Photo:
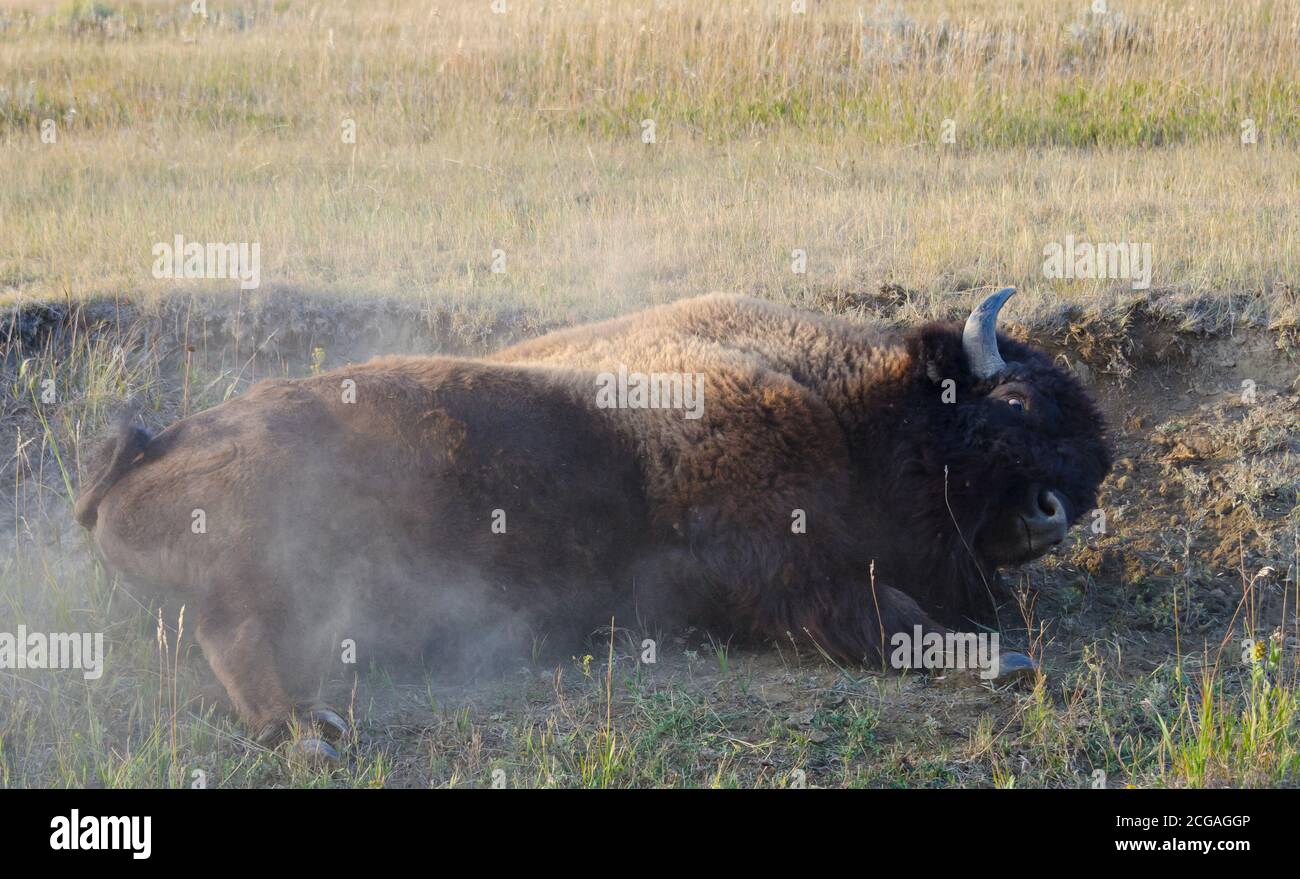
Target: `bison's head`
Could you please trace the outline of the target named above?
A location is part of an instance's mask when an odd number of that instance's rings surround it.
[[[1071,524],[1095,506],[1097,489],[1111,467],[1104,422],[1094,402],[1073,375],[1054,364],[1044,352],[996,335],[997,313],[1015,290],[1006,287],[977,305],[961,331],[954,325],[931,325],[916,332],[911,343],[921,381],[932,383],[926,413],[926,468],[932,475],[945,466],[943,512],[958,526],[982,560],[994,566],[1024,563],[1042,555],[1063,540]]]

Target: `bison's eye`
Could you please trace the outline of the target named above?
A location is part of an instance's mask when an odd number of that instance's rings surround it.
[[[1024,411],[1025,405],[1023,398],[1016,396],[1009,396],[1005,398],[1006,404],[1010,407],[1019,411]]]

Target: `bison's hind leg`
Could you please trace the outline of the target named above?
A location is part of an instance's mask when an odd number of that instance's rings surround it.
[[[335,746],[350,736],[348,725],[336,711],[319,704],[297,705],[286,691],[278,662],[273,629],[257,615],[235,617],[222,613],[202,615],[199,622],[197,638],[211,667],[256,741],[265,745],[276,745],[291,734],[296,750],[309,758],[337,762],[340,754]]]

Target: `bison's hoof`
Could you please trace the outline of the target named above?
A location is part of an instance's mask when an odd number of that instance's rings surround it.
[[[304,737],[294,741],[292,745],[291,756],[318,767],[338,765],[341,761],[340,754],[335,747],[322,739],[310,737]]]
[[[1033,682],[1040,670],[1038,663],[1028,656],[1017,652],[1002,652],[999,658],[998,672],[994,680],[996,684],[1003,684],[1020,681],[1026,681]]]
[[[319,728],[326,737],[335,742],[344,741],[351,737],[351,731],[349,726],[342,716],[327,706],[320,705],[310,707],[301,716],[302,720],[308,725]]]
[[[352,739],[351,729],[342,716],[327,706],[315,704],[299,707],[293,711],[292,718],[287,721],[273,726],[259,737],[260,742],[270,745],[276,743],[287,744],[289,758],[319,766],[335,765],[341,762],[340,749],[345,747]]]

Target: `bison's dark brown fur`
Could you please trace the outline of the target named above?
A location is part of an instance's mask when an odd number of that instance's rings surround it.
[[[1074,380],[1030,348],[1001,340],[1009,365],[996,380],[972,376],[958,326],[934,325],[893,335],[743,297],[710,296],[544,337],[481,360],[391,356],[306,379],[264,381],[239,398],[171,425],[152,439],[136,428],[123,431],[114,461],[82,497],[77,512],[113,568],[187,604],[206,656],[243,717],[260,733],[282,726],[320,668],[316,640],[422,650],[524,623],[536,631],[584,633],[610,620],[685,620],[760,638],[812,640],[840,660],[877,662],[890,633],[989,617],[998,564],[1021,562],[1048,549],[1024,536],[1049,488],[1072,521],[1089,508],[1109,465],[1099,413]],[[704,416],[692,421],[679,409],[598,409],[595,374],[622,366],[634,371],[703,373]],[[944,379],[951,379],[957,402],[943,402]],[[355,402],[345,401],[346,382],[355,382]],[[801,510],[807,533],[791,528]],[[207,532],[194,533],[199,509]]]

